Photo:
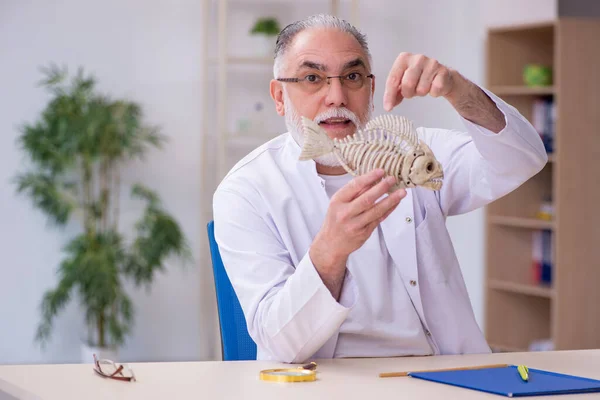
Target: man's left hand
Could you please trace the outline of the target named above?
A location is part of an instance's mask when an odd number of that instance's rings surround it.
[[[453,75],[447,67],[441,64],[436,60],[420,54],[414,54],[403,52],[396,59],[388,75],[384,95],[384,110],[389,111],[396,106],[405,98],[411,98],[415,96],[424,96],[429,95],[433,97],[446,96],[452,91],[456,83]]]
[[[421,96],[444,97],[462,117],[491,131],[498,133],[505,127],[505,120],[504,115],[490,98],[476,85],[471,82],[456,71],[441,64],[436,60],[420,54],[414,54],[403,52],[397,57],[389,73],[386,83],[383,101],[384,110],[389,112],[405,98],[411,98],[415,96]]]

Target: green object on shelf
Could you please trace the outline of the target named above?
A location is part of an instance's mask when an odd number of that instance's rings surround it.
[[[264,17],[258,19],[250,31],[251,34],[262,34],[268,36],[274,36],[278,35],[281,29],[277,19],[273,17]]]
[[[523,73],[523,77],[524,81],[527,86],[548,86],[552,84],[552,67],[536,64],[527,64],[524,68]]]

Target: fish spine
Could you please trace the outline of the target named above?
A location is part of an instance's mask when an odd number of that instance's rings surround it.
[[[379,129],[367,129],[364,136],[363,131],[359,131],[350,137],[346,137],[342,139],[335,139],[337,149],[340,151],[341,158],[345,160],[348,168],[355,175],[361,175],[378,168],[383,169],[386,175],[393,176],[399,184],[401,180],[401,172],[404,156],[400,151],[394,135],[385,135],[384,131]]]

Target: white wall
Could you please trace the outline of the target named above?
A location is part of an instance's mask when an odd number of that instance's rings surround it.
[[[551,20],[557,18],[557,0],[529,0],[525,1],[517,0],[489,0],[481,3],[481,20],[485,26],[490,26],[520,24]]]
[[[33,210],[27,199],[15,196],[10,180],[21,164],[21,154],[14,148],[18,125],[35,117],[44,106],[46,95],[33,85],[40,77],[36,67],[51,61],[68,64],[72,69],[82,64],[99,78],[100,88],[116,96],[127,96],[142,103],[150,122],[162,125],[170,141],[165,151],[151,154],[146,163],[133,166],[125,178],[130,181],[139,180],[159,191],[167,208],[175,214],[189,239],[196,261],[201,260],[200,247],[206,237],[200,207],[201,127],[202,89],[202,2],[198,0],[107,0],[103,2],[4,0],[0,3],[0,89],[0,215],[0,363],[79,362],[78,343],[83,332],[79,309],[76,304],[70,305],[57,321],[52,343],[44,353],[32,341],[39,318],[38,307],[42,292],[55,284],[54,271],[61,258],[59,250],[73,231],[73,225],[62,233],[45,227],[44,215]],[[382,112],[383,85],[394,58],[401,51],[421,52],[452,66],[477,83],[483,84],[485,24],[500,24],[552,18],[555,14],[555,0],[539,0],[524,2],[517,0],[395,1],[371,0],[361,2],[359,26],[368,34],[374,58],[377,80],[376,113]],[[220,354],[210,265],[194,265],[185,269],[173,262],[167,273],[158,277],[150,292],[132,291],[137,313],[135,331],[122,352],[123,359],[132,361],[217,359]],[[483,212],[479,210],[463,216],[450,218],[448,224],[463,270],[478,321],[483,324]],[[399,106],[396,112],[410,116],[420,125],[460,128],[460,122],[451,108],[441,99],[410,99]],[[258,97],[271,107],[266,87],[258,86],[270,79],[270,68],[249,71],[241,70],[229,75],[233,85],[245,85],[236,92],[234,114],[240,114]],[[308,13],[327,11],[327,3],[312,0],[309,5],[270,0],[283,25]],[[261,13],[256,5],[233,8],[232,42],[243,34],[251,20],[249,13]],[[232,44],[234,50],[244,50],[247,45],[243,39]],[[125,215],[129,223],[136,213],[131,209]],[[347,2],[343,0],[343,14],[348,17]],[[246,151],[241,148],[234,158]],[[275,128],[284,127],[280,120]]]
[[[52,342],[44,353],[32,341],[39,318],[38,307],[42,292],[55,284],[55,269],[61,259],[60,248],[69,238],[74,226],[63,233],[45,227],[45,218],[41,213],[33,210],[28,199],[14,196],[14,188],[9,181],[21,165],[22,155],[16,151],[17,126],[36,117],[45,104],[46,94],[34,85],[40,78],[37,67],[52,61],[66,64],[73,70],[81,65],[98,77],[100,89],[116,96],[126,96],[141,103],[150,123],[160,124],[170,140],[164,151],[150,154],[146,163],[133,166],[123,179],[130,182],[138,180],[159,192],[167,209],[173,213],[183,228],[197,262],[201,240],[206,240],[204,227],[200,223],[199,210],[201,110],[202,38],[202,2],[194,0],[149,1],[145,0],[113,0],[98,2],[71,0],[54,1],[4,0],[0,3],[0,89],[0,243],[2,259],[0,281],[0,363],[79,362],[78,339],[83,333],[79,309],[73,303],[57,320]],[[150,291],[131,291],[137,311],[136,325],[132,336],[121,353],[124,360],[186,360],[213,359],[221,354],[217,344],[211,270],[194,265],[183,268],[173,261],[165,274],[160,275]],[[138,214],[131,207],[123,212],[128,224]]]

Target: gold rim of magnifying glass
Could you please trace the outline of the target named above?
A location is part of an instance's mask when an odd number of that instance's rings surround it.
[[[282,382],[299,382],[312,381],[316,380],[316,371],[305,370],[294,368],[289,369],[272,369],[264,370],[260,372],[260,379],[265,381]],[[282,372],[293,372],[295,375],[288,375],[278,374]]]
[[[265,381],[278,382],[304,382],[316,380],[316,369],[317,365],[315,361],[297,368],[282,368],[262,370],[260,373],[260,379]],[[293,372],[295,375],[289,375],[279,374],[282,372]]]

